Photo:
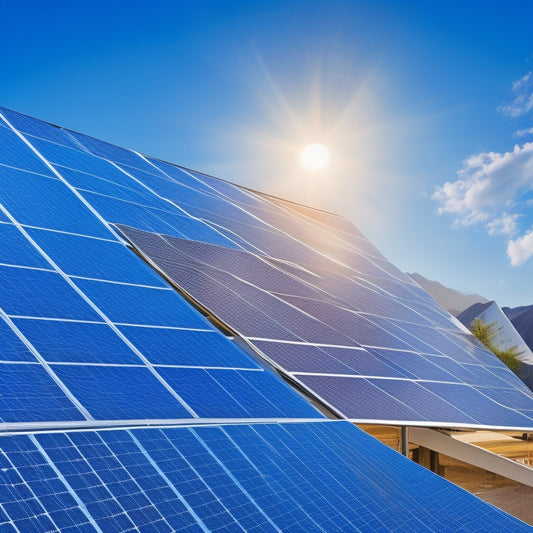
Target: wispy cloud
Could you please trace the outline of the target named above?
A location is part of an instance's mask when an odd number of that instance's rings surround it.
[[[515,97],[512,101],[504,104],[499,108],[501,111],[513,117],[517,117],[527,113],[533,109],[533,72],[528,72],[525,76],[513,83],[512,87],[512,91]]]
[[[504,212],[501,217],[497,218],[486,224],[486,227],[490,235],[501,235],[511,237],[515,235],[517,231],[517,221],[520,215],[516,214],[509,214]]]
[[[439,205],[437,213],[453,215],[455,226],[483,225],[490,235],[506,237],[507,243],[507,254],[512,265],[520,265],[533,256],[533,226],[520,235],[519,219],[527,219],[526,215],[531,213],[531,197],[533,193],[533,142],[527,142],[521,145],[516,144],[510,152],[483,152],[470,156],[464,161],[455,181],[448,181],[434,191],[433,198]],[[533,111],[533,72],[530,72],[512,84],[513,100],[502,105],[499,109],[507,115],[518,117]],[[533,133],[533,128],[524,128],[513,134],[517,137],[524,137]]]
[[[518,130],[512,135],[515,137],[524,137],[529,135],[533,135],[533,127],[529,128],[527,128]]]

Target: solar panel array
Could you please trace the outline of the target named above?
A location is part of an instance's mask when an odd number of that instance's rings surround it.
[[[339,366],[370,350],[346,332],[296,304],[298,300],[328,304],[317,278],[332,286],[354,276],[362,287],[375,291],[383,290],[404,310],[407,291],[434,320],[450,321],[416,286],[394,280],[400,276],[346,220],[274,199],[0,108],[0,530],[5,531],[84,531],[387,530],[499,530],[526,526],[392,452],[348,423],[328,420],[269,369],[274,365],[318,396],[306,377],[341,378],[348,372],[314,371],[330,348],[340,350]],[[168,277],[199,301],[219,292],[217,316],[259,350],[253,358],[223,334],[168,283]],[[387,275],[379,279],[355,276],[350,260],[371,255]],[[502,404],[513,402],[506,394],[523,392],[501,372],[509,387],[500,387]],[[222,250],[229,255],[205,262],[204,250]],[[167,243],[200,252],[179,249],[180,260],[168,255]],[[527,419],[529,406],[525,398],[514,413]],[[134,241],[145,261],[126,246],[123,235]],[[299,308],[297,319],[281,311]],[[300,232],[310,224],[309,243]],[[166,272],[164,279],[147,262]],[[164,251],[161,257],[143,247]],[[174,267],[184,275],[176,281]]]

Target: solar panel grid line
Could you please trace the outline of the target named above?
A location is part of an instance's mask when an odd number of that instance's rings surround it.
[[[132,430],[147,428],[155,429],[208,427],[223,426],[229,426],[275,424],[326,423],[332,420],[325,417],[320,418],[276,417],[217,417],[204,417],[199,419],[188,418],[140,419],[88,420],[68,421],[40,422],[6,422],[0,423],[0,437],[18,435],[31,435],[49,434],[67,431],[71,433],[89,431],[115,431],[119,429]]]
[[[37,176],[41,177],[46,178],[57,180],[59,181],[59,179],[54,176],[50,176],[45,174],[25,168],[22,168],[9,165],[0,162],[0,168],[6,168],[18,171],[20,171]]]
[[[26,137],[10,124],[0,111],[0,117],[9,125],[12,130],[35,154],[57,177],[60,181],[66,185],[103,225],[120,241],[122,240],[107,221],[95,210],[93,209],[91,205],[86,202],[82,195],[79,194],[76,189],[70,186],[70,185],[47,159],[42,156],[38,150],[28,141]]]
[[[117,336],[145,363],[146,367],[171,395],[196,419],[198,416],[194,411],[159,374],[148,360],[126,337],[98,306],[91,301],[85,294],[59,267],[30,236],[11,215],[11,214],[0,205],[0,207],[18,229],[39,252],[75,291],[103,320],[107,325],[111,327]],[[85,409],[82,412],[89,414]]]
[[[106,179],[99,176],[75,169],[57,165],[62,169],[62,173],[72,186],[82,193],[90,193],[97,194],[102,196],[120,200],[149,208],[158,208],[164,210],[163,206],[159,207],[160,202],[153,196],[149,196],[147,191],[143,191],[129,187],[110,179]],[[102,190],[102,186],[108,186],[114,190],[118,189],[116,196],[107,193]],[[90,179],[95,183],[91,188]],[[79,176],[78,180],[73,178],[74,175]]]
[[[45,231],[47,232],[86,238],[95,240],[96,241],[101,241],[105,242],[114,243],[118,245],[123,245],[125,244],[114,239],[105,238],[93,235],[86,235],[74,232],[70,232],[62,230],[57,229],[34,226],[27,224],[21,223],[20,226],[26,229],[33,230]],[[11,224],[11,222],[0,222],[0,223]]]
[[[204,487],[202,491],[204,495],[202,504],[197,505],[198,513],[202,512],[206,525],[210,522],[222,520],[226,523],[220,523],[220,530],[239,530],[246,531],[246,528],[242,522],[242,518],[237,515],[238,508],[233,509],[224,502],[226,494],[222,494],[218,485],[218,477],[211,472],[202,474],[202,467],[206,466],[206,461],[202,459],[205,453],[209,454],[209,461],[213,455],[199,441],[194,432],[187,430],[186,435],[180,435],[183,440],[188,441],[187,436],[194,438],[195,449],[193,453],[187,453],[186,445],[190,445],[190,442],[182,443],[174,442],[165,431],[161,432],[170,448],[169,458],[165,457],[166,463],[174,463],[167,467],[170,480],[178,477],[183,467],[173,466],[182,461],[184,467],[194,475],[196,480]],[[246,495],[241,493],[238,497],[242,498],[240,507],[244,505],[248,499]],[[212,511],[210,507],[216,508]]]
[[[304,341],[297,341],[281,339],[271,338],[272,337],[266,338],[255,337],[249,336],[243,337],[251,341],[256,341],[298,345],[309,346],[338,348],[342,348],[360,351],[365,351],[365,348],[360,345],[344,345],[336,344],[320,343]]]
[[[49,376],[86,420],[92,420],[94,419],[87,409],[86,409],[65,384],[33,345],[20,330],[0,306],[0,317],[8,324],[11,329],[17,336],[36,359]]]
[[[324,473],[325,479],[316,476],[312,463],[308,461],[293,449],[291,445],[294,437],[290,432],[286,431],[286,427],[280,427],[281,431],[285,433],[285,438],[279,437],[279,443],[276,447],[276,451],[284,450],[283,459],[294,469],[291,473],[291,477],[297,479],[311,479],[313,482],[313,488],[318,491],[322,490],[327,491],[331,490],[331,485],[338,485],[340,489],[342,482],[324,468]],[[258,438],[268,443],[265,436],[261,434],[254,427],[253,429]],[[348,522],[343,526],[352,528],[355,524]],[[329,530],[325,524],[325,528],[320,528],[325,531]]]
[[[367,258],[372,262],[372,255],[368,254],[364,251],[345,240],[341,238],[336,234],[332,232],[332,228],[328,228],[328,227],[319,223],[318,229],[326,234],[324,236],[326,241],[324,244],[331,247],[335,243],[339,246],[344,247],[345,249],[356,253]],[[269,202],[271,206],[284,212],[287,213],[283,206],[278,203],[273,202]],[[304,220],[303,222],[307,224],[316,231],[317,227],[317,223],[315,222]],[[368,239],[360,239],[369,244]],[[378,259],[383,259],[382,255],[375,258]]]
[[[174,211],[169,208],[168,209],[164,209],[160,207],[149,205],[145,203],[142,203],[128,199],[121,198],[117,199],[116,197],[101,192],[88,189],[85,189],[81,187],[73,187],[78,191],[82,193],[86,193],[113,200],[118,200],[125,203],[139,207],[147,209],[152,209],[158,211],[162,213],[166,213],[175,214]],[[181,211],[185,216],[189,216],[185,211]]]
[[[135,527],[141,529],[146,525],[156,530],[166,525],[166,529],[170,532],[174,529],[147,494],[143,487],[143,476],[134,476],[130,469],[130,465],[121,457],[116,454],[112,445],[103,438],[100,433],[95,433],[98,440],[96,444],[92,441],[86,443],[82,441],[73,443],[81,455],[88,458],[85,449],[90,450],[99,446],[101,453],[91,461],[87,461],[93,470],[102,480],[102,486],[108,488],[115,484],[120,475],[115,475],[116,471],[126,475],[122,477],[121,481],[129,486],[127,493],[114,491],[109,488],[111,494],[121,505]],[[109,480],[106,476],[110,469],[112,473]],[[142,523],[148,519],[150,523]],[[96,463],[102,461],[102,466]]]
[[[282,305],[286,305],[294,309],[297,314],[301,314],[320,324],[327,329],[331,328],[340,333],[339,329],[333,327],[302,309],[297,307],[290,302],[284,300],[277,296],[276,294],[261,288],[231,272],[228,272],[229,276],[248,286],[252,287],[256,290],[266,295],[279,301]],[[257,305],[249,298],[245,298],[249,305],[258,309]],[[223,282],[222,285],[227,289],[239,294],[238,292],[234,291]],[[215,265],[214,269],[226,274],[226,271],[219,269]],[[293,332],[297,337],[298,335],[294,330]],[[245,335],[245,332],[240,332]],[[270,316],[273,320],[274,317]],[[257,300],[257,293],[256,298]]]
[[[231,471],[216,455],[198,433],[193,428],[192,432],[200,444],[213,459],[223,470],[225,473],[242,492],[271,526],[279,532],[281,531],[263,510],[253,497],[239,481]]]
[[[48,321],[71,322],[76,323],[99,324],[106,324],[106,322],[104,321],[89,320],[68,318],[59,317],[46,317],[40,316],[20,315],[8,314],[8,316],[13,319],[26,319]]]
[[[230,198],[226,197],[223,193],[220,193],[225,196],[230,203],[261,223],[266,226],[270,229],[275,232],[279,232],[289,239],[296,241],[300,244],[312,251],[319,254],[332,261],[346,266],[341,262],[320,251],[316,250],[303,241],[296,238],[292,235],[277,228],[266,222],[252,212],[232,202]]]
[[[33,444],[41,454],[49,466],[51,468],[67,489],[69,493],[76,502],[83,513],[86,517],[89,523],[93,526],[95,530],[101,533],[104,533],[95,521],[85,505],[76,492],[68,482],[52,460],[50,458],[35,436],[34,434],[29,434],[29,438]]]
[[[242,448],[235,440],[225,428],[221,428],[221,430],[232,444],[238,451],[241,455],[244,460],[250,465],[252,469],[256,471],[259,478],[264,478],[264,475],[254,462],[253,462]],[[315,529],[322,531],[324,530],[316,521],[311,519],[311,521]],[[293,505],[296,509],[300,508],[297,502],[292,501],[288,503]],[[275,450],[270,444],[269,442],[263,439],[265,443],[270,449]],[[252,428],[251,428],[254,433],[256,431]]]
[[[139,449],[150,463],[152,466],[165,481],[174,493],[184,505],[204,532],[209,533],[210,530],[184,497],[178,490],[172,482],[159,466],[152,458],[149,453],[139,441],[135,435],[130,431],[128,429],[128,433]]]
[[[171,166],[188,176],[197,183],[203,185],[202,190],[196,189],[190,186],[186,183],[180,183],[180,185],[189,189],[200,192],[203,194],[211,194],[213,198],[220,198],[219,192],[215,190],[207,184],[201,181],[192,173],[187,169],[183,167],[169,163],[165,163]],[[153,167],[161,174],[167,178],[171,183],[176,183],[176,180],[170,176],[169,176],[167,172],[161,168],[157,167],[153,161],[138,152],[134,152],[138,155],[149,164]],[[206,186],[209,190],[209,192],[205,190]]]
[[[99,473],[95,471],[90,462],[88,457],[84,454],[72,440],[70,435],[66,434],[61,434],[67,442],[65,447],[66,449],[73,448],[70,452],[70,456],[75,455],[75,458],[69,457],[66,462],[64,459],[60,464],[67,462],[71,464],[77,462],[77,467],[74,472],[65,473],[65,481],[67,476],[72,480],[73,484],[75,479],[78,486],[73,489],[82,494],[87,501],[94,513],[96,503],[107,503],[112,505],[101,506],[100,516],[94,517],[95,521],[98,519],[103,522],[105,520],[110,531],[131,530],[135,530],[135,525],[122,503],[112,493],[106,485]],[[99,501],[94,501],[95,494],[98,490],[99,496]],[[57,449],[49,449],[49,453],[57,452]],[[121,523],[119,527],[115,522]],[[58,462],[57,458],[54,463]]]
[[[159,198],[167,202],[174,207],[184,214],[192,219],[197,221],[210,227],[205,221],[192,215],[185,209],[170,199],[162,197],[155,191],[150,187],[143,183],[125,170],[116,164],[111,160],[110,163],[123,172],[129,177],[137,182],[148,190],[153,194]],[[236,243],[233,243],[239,246],[241,246]],[[210,228],[215,230],[216,232],[217,230],[213,228]],[[146,159],[143,157],[144,161]],[[225,237],[224,235],[221,236]]]
[[[188,295],[188,299],[195,302],[195,306],[206,310],[208,314],[216,317],[217,313],[192,296],[185,286],[181,283],[176,281],[174,278],[167,275],[164,270],[159,267],[156,262],[150,259],[149,264],[153,264],[157,271],[162,273],[166,279],[169,279],[173,285],[178,289],[180,293]],[[243,299],[239,294],[231,289],[224,286],[224,288],[234,295],[238,299],[256,308],[259,313],[263,312],[257,307]],[[209,275],[201,272],[217,284],[221,285],[216,279]],[[241,336],[245,336],[234,327],[226,327],[231,331],[237,331]],[[281,323],[277,322],[276,323],[281,329],[286,330],[286,329]],[[145,258],[145,254],[139,249],[139,250]]]
[[[3,266],[13,268],[32,270],[47,272],[53,273],[57,272],[53,269],[49,268],[36,267],[23,265],[6,263],[0,262],[0,266]],[[0,204],[0,208],[2,207]]]
[[[298,373],[294,372],[289,372],[274,359],[252,343],[246,343],[253,348],[256,353],[258,353],[263,360],[282,375],[292,380],[292,387],[295,387],[320,404],[331,412],[336,417],[340,419],[348,419],[337,407],[299,379],[298,378]]]
[[[21,480],[23,480],[25,490],[29,493],[32,502],[35,502],[33,510],[35,519],[39,516],[46,516],[50,526],[51,524],[57,532],[59,529],[47,510],[45,506],[37,496],[30,486],[26,483],[16,467],[11,460],[12,459],[0,450],[0,454],[9,465],[9,467],[2,468],[3,473],[10,468],[15,471]],[[26,526],[29,518],[30,522],[31,520],[30,516],[25,519],[20,517],[14,516],[9,512],[4,510],[5,513],[13,527],[16,531],[20,531],[19,527],[17,527],[16,522],[20,522],[24,521]],[[2,525],[0,523],[0,528],[3,529]],[[39,506],[36,509],[35,506]]]
[[[455,385],[459,383],[453,381],[448,381],[424,379],[415,379],[391,376],[363,375],[365,374],[348,374],[334,373],[316,372],[292,371],[290,375],[299,376],[297,375],[306,376],[317,376],[340,377],[356,379],[390,380],[417,383],[434,383],[453,384]]]
[[[173,287],[167,287],[128,282],[114,280],[110,280],[99,278],[90,277],[78,275],[66,274],[70,279],[77,280],[93,281],[101,283],[111,283],[115,285],[122,285],[134,287],[147,288],[153,290],[169,291],[173,291]]]

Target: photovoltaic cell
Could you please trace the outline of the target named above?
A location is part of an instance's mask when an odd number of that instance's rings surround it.
[[[22,422],[83,420],[84,418],[79,411],[68,398],[65,393],[46,371],[39,364],[30,364],[0,363],[0,389],[3,393],[0,397],[0,422]]]
[[[141,261],[132,261],[131,251],[118,241],[109,241],[62,233],[31,229],[27,231],[31,237],[46,254],[54,258],[54,261],[61,270],[70,276],[85,277],[118,282],[165,287],[166,285],[161,278],[149,267]],[[102,261],[96,258],[106,258]]]
[[[27,144],[23,141],[12,131],[5,128],[0,128],[0,144],[2,148],[0,155],[0,174],[9,170],[5,167],[13,167],[19,169],[24,169],[28,171],[47,175],[51,175],[51,172],[42,161],[37,158]]]
[[[32,317],[61,318],[65,319],[98,320],[99,316],[68,283],[65,279],[56,272],[29,269],[25,268],[7,267],[0,266],[0,277],[2,281],[0,288],[0,299],[3,309],[7,314]]]
[[[64,129],[32,118],[12,110],[4,108],[0,110],[4,117],[19,131],[37,137],[47,139],[65,146],[77,147],[71,135]]]
[[[51,320],[20,319],[13,319],[16,326],[32,344],[47,362],[78,363],[125,364],[141,364],[141,360],[116,334],[108,324]]]
[[[140,327],[120,327],[120,329],[131,342],[143,353],[147,356],[153,365],[169,365],[182,366],[242,368],[258,369],[258,365],[232,342],[225,337],[212,330],[200,331],[175,329]]]
[[[206,321],[195,311],[185,303],[182,298],[169,288],[161,288],[122,284],[110,282],[76,279],[76,285],[115,323],[154,325],[177,327],[205,328]]]
[[[168,418],[173,419],[190,418],[191,414],[163,385],[147,368],[137,367],[107,366],[54,365],[54,370],[61,379],[95,419],[105,420],[148,419],[159,419]],[[101,394],[95,395],[93,390],[99,390]]]
[[[87,208],[83,203],[66,185],[56,178],[49,178],[17,170],[0,167],[0,201],[9,212],[20,224],[98,237],[108,239],[113,237],[103,224]]]
[[[0,224],[0,238],[2,245],[0,248],[0,263],[7,265],[25,266],[39,268],[50,268],[49,264],[37,251],[14,225],[10,224]]]
[[[317,424],[237,425],[213,427],[70,432],[0,437],[1,480],[8,489],[0,491],[1,526],[5,529],[11,524],[22,530],[60,527],[66,531],[82,530],[125,531],[131,529],[166,531],[214,531],[228,529],[234,531],[308,531],[312,530],[399,531],[528,531],[530,527],[395,453],[348,423],[333,422]]]
[[[35,362],[36,360],[34,356],[27,347],[5,321],[5,320],[0,319],[0,344],[1,348],[0,353],[0,360],[5,361],[22,361]]]

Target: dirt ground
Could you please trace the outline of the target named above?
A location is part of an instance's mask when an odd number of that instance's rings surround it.
[[[533,488],[513,481],[493,473],[471,466],[441,455],[441,475],[450,481],[462,487],[487,502],[533,526]]]
[[[483,490],[473,493],[486,502],[490,503],[525,522],[533,526],[533,487],[529,487],[521,484],[515,484],[517,485]]]

